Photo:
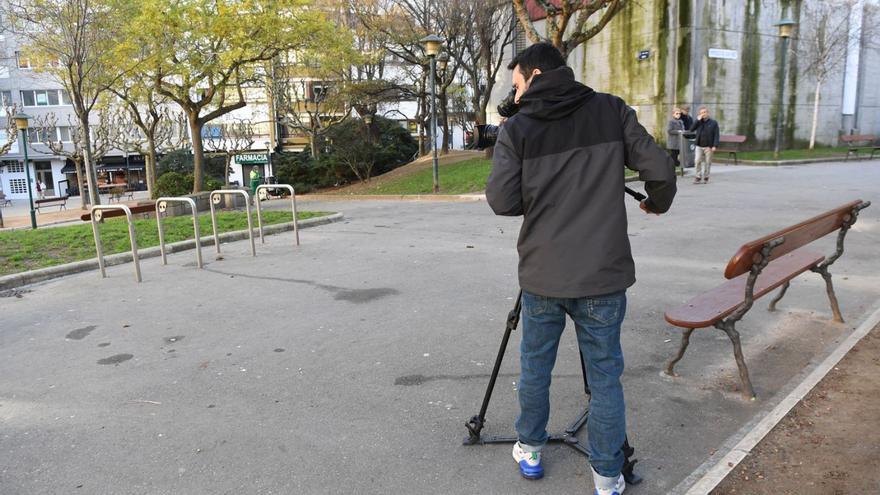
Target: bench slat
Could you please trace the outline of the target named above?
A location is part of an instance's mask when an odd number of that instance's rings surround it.
[[[142,213],[155,213],[155,204],[151,204],[149,205],[144,205],[129,207],[130,211],[134,215]],[[101,213],[103,218],[111,218],[119,216],[125,216],[125,212],[121,210],[105,210]],[[80,216],[82,221],[91,221],[91,213],[86,213]]]
[[[671,324],[685,328],[702,328],[711,326],[730,314],[744,302],[746,284],[749,274],[743,274],[711,290],[692,299],[683,305],[666,313],[664,318]],[[804,250],[798,250],[781,257],[769,264],[759,275],[754,288],[754,296],[756,300],[779,286],[818,264],[825,259],[824,255]]]
[[[729,279],[748,273],[754,261],[754,257],[761,252],[762,247],[769,241],[784,236],[786,241],[771,252],[771,261],[804,246],[840,228],[856,206],[862,203],[862,200],[856,200],[800,223],[750,242],[743,245],[731,259],[725,269],[724,276]]]

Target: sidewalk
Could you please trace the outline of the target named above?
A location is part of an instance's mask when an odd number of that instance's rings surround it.
[[[746,457],[712,493],[713,495],[754,494],[780,495],[871,494],[880,493],[880,412],[880,324],[853,348],[841,361]]]
[[[57,206],[51,206],[42,211],[36,211],[36,219],[38,227],[74,222],[79,222],[81,215],[88,211],[81,208],[81,201],[79,197],[71,197],[67,199],[66,209],[61,209]],[[24,228],[30,228],[31,224],[28,199],[15,199],[12,206],[2,207],[4,226],[0,232],[11,229]],[[128,201],[108,203],[106,197],[102,196],[101,200],[102,204],[123,204],[129,206],[135,206],[148,199],[147,192],[135,192],[133,200]]]

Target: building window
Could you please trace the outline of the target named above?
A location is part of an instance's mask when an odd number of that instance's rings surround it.
[[[23,173],[25,172],[23,163],[16,161],[4,161],[8,169],[8,173]]]
[[[59,90],[54,89],[50,90],[29,90],[21,91],[22,103],[24,107],[33,106],[47,106],[70,105],[71,103],[68,93],[64,90]]]
[[[68,126],[60,126],[57,128],[58,132],[58,137],[60,141],[65,142],[72,142],[71,135],[71,128]]]
[[[26,179],[9,179],[9,186],[11,193],[16,194],[22,194],[27,193],[27,183]]]
[[[18,69],[31,69],[32,67],[30,59],[22,55],[21,51],[16,51],[15,53],[17,61]]]
[[[12,96],[12,92],[10,91],[0,91],[0,99],[2,99],[2,105],[5,107],[12,106],[14,102],[13,103]]]

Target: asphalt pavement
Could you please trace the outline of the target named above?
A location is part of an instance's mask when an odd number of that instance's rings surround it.
[[[477,412],[517,288],[515,246],[520,219],[495,217],[484,202],[303,201],[301,209],[344,212],[345,221],[302,231],[298,248],[291,233],[270,236],[251,258],[247,241],[222,245],[222,260],[206,249],[206,269],[198,270],[188,252],[142,262],[143,284],[135,283],[131,265],[110,266],[106,280],[96,270],[35,285],[0,299],[0,493],[5,495],[70,493],[109,494],[474,493],[587,493],[592,484],[586,459],[563,445],[547,447],[544,480],[522,480],[507,445],[461,446],[467,419]],[[784,167],[715,167],[711,184],[694,186],[685,176],[670,214],[648,217],[626,199],[638,281],[628,292],[628,312],[623,331],[628,428],[644,483],[626,493],[657,494],[681,491],[710,457],[720,455],[750,424],[767,412],[870,313],[880,299],[880,197],[880,161]],[[833,323],[821,277],[809,273],[796,279],[775,313],[766,312],[768,299],[761,299],[739,325],[758,401],[743,401],[729,340],[714,328],[695,332],[675,379],[660,374],[665,362],[678,348],[680,332],[663,321],[663,311],[723,282],[722,269],[741,244],[857,198],[874,200],[847,237],[846,253],[831,269],[846,324]],[[551,431],[563,429],[586,405],[574,334],[569,330],[561,345],[552,390]],[[486,435],[511,433],[517,412],[518,331],[511,341],[487,416]],[[833,252],[834,235],[816,244],[824,252]]]

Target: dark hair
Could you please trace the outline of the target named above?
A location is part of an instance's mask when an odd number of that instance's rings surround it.
[[[520,67],[520,71],[528,81],[534,69],[539,69],[544,72],[566,65],[566,60],[558,49],[551,44],[546,42],[541,42],[530,46],[514,57],[512,61],[508,64],[507,68],[513,70],[518,64]]]

